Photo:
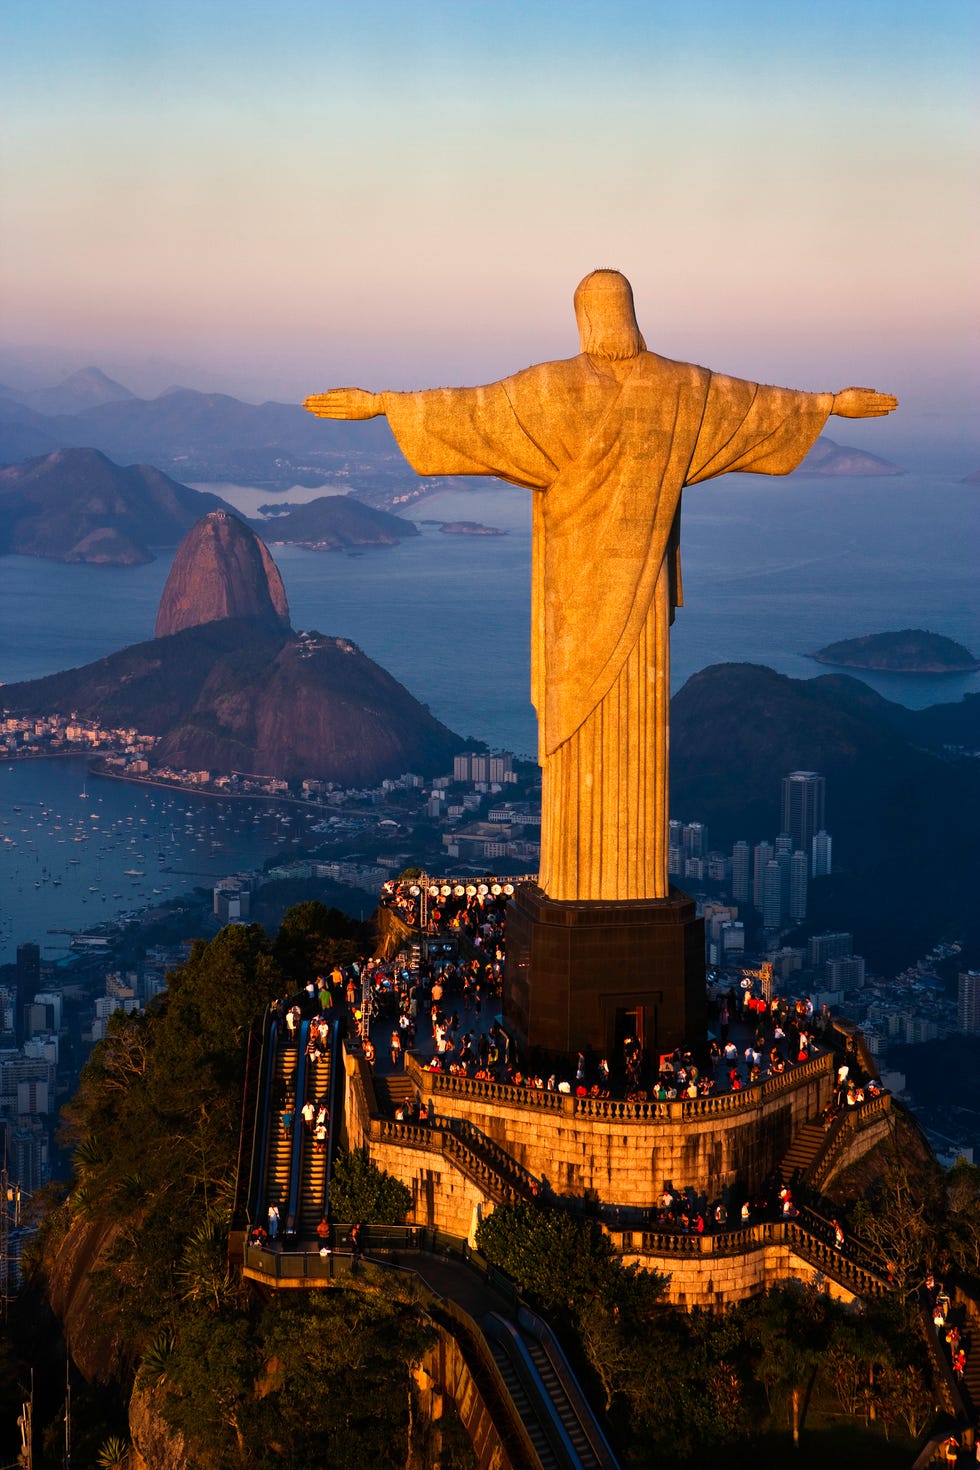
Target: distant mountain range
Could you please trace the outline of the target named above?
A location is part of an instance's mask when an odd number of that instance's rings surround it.
[[[95,449],[61,449],[0,471],[0,554],[15,553],[63,561],[110,565],[136,565],[154,560],[154,548],[175,546],[202,516],[213,509],[236,516],[234,509],[216,495],[178,483],[153,466],[142,464],[120,466]],[[277,541],[324,546],[392,545],[402,538],[419,534],[413,523],[375,509],[343,494],[325,497],[269,523],[252,523],[265,536],[272,527]]]
[[[13,463],[69,447],[94,447],[116,461],[149,463],[182,480],[252,484],[280,490],[295,485],[317,486],[336,478],[340,490],[350,489],[352,476],[358,473],[368,487],[393,478],[409,484],[416,479],[400,454],[384,418],[358,423],[318,421],[298,405],[269,402],[255,406],[226,395],[175,387],[150,400],[139,398],[92,368],[53,389],[0,398],[0,463]]]
[[[87,368],[53,388],[28,392],[0,388],[0,463],[12,463],[67,447],[94,447],[117,461],[151,463],[183,481],[240,483],[280,490],[296,485],[312,487],[335,481],[339,490],[355,490],[383,508],[402,490],[419,483],[401,456],[384,417],[357,423],[315,419],[298,405],[269,402],[254,406],[227,395],[174,387],[150,400],[139,398],[95,368]],[[893,475],[905,472],[874,455],[820,438],[797,473],[807,475]]]
[[[676,817],[707,822],[711,845],[726,851],[739,838],[752,842],[776,836],[780,822],[780,776],[794,769],[820,770],[827,778],[827,825],[834,838],[835,875],[813,885],[809,931],[827,927],[854,931],[859,951],[880,967],[907,964],[910,954],[926,952],[941,936],[980,938],[976,893],[980,887],[980,850],[975,839],[980,820],[980,762],[951,750],[980,751],[980,695],[922,710],[910,710],[882,698],[861,681],[843,674],[797,681],[756,665],[728,664],[709,667],[688,680],[671,704],[671,810]]]
[[[0,553],[15,553],[72,562],[130,565],[153,561],[152,546],[175,545],[202,515],[212,509],[232,510],[217,496],[178,484],[153,466],[142,464],[119,466],[95,449],[64,449],[0,471]]]

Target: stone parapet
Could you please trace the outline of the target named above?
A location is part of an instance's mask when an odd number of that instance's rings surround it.
[[[759,1188],[781,1160],[798,1128],[821,1112],[832,1096],[833,1058],[826,1053],[741,1092],[671,1102],[594,1099],[464,1078],[427,1070],[409,1058],[406,1066],[420,1095],[427,1100],[440,1124],[465,1118],[547,1190],[556,1195],[570,1194],[614,1206],[651,1209],[665,1188],[692,1189],[711,1200],[735,1185],[750,1192]]]
[[[781,1281],[794,1280],[822,1286],[833,1298],[847,1302],[859,1297],[879,1296],[886,1290],[886,1284],[880,1277],[794,1221],[763,1222],[740,1230],[704,1236],[659,1232],[611,1232],[611,1239],[627,1263],[658,1271],[669,1277],[668,1299],[678,1306],[724,1308],[758,1294]]]

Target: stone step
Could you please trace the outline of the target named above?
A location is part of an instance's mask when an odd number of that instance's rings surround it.
[[[825,1137],[825,1131],[822,1122],[812,1122],[804,1125],[787,1151],[780,1166],[780,1173],[784,1182],[788,1183],[794,1175],[805,1171],[817,1156]]]
[[[384,1116],[393,1117],[397,1106],[415,1102],[415,1088],[411,1078],[404,1074],[379,1075],[375,1073],[372,1078],[378,1106]]]

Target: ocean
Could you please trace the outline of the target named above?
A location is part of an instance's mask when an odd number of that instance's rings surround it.
[[[685,492],[682,543],[685,602],[673,627],[672,680],[675,691],[697,670],[718,662],[759,662],[798,679],[829,672],[807,655],[836,639],[916,626],[957,639],[977,652],[980,641],[976,489],[939,476],[911,475],[879,479],[816,479],[733,476]],[[274,523],[267,534],[285,583],[294,626],[348,637],[397,677],[450,728],[521,755],[535,751],[536,725],[529,699],[530,492],[476,481],[472,490],[447,490],[412,507],[423,533],[394,547],[349,552],[316,552],[274,544]],[[0,557],[0,681],[31,679],[98,658],[128,643],[152,637],[157,605],[174,554],[171,549],[143,568],[103,568],[67,565],[14,556]],[[144,823],[168,841],[152,849],[214,876],[276,850],[275,820],[246,823],[241,840],[228,844],[210,816],[194,817],[190,847],[148,790],[103,780],[89,783],[115,821]],[[62,926],[69,884],[35,886],[39,867],[51,867],[36,846],[0,852],[0,962],[36,923],[34,895],[43,895],[45,928]],[[35,762],[0,771],[0,822],[12,823],[14,804],[62,813],[81,788],[78,770],[63,762]],[[937,676],[859,675],[883,696],[914,708],[980,691],[980,674]],[[215,484],[209,487],[248,514],[280,497],[250,488]],[[508,531],[497,538],[445,535],[430,521],[476,520]],[[66,928],[94,905],[106,917],[125,889],[112,880],[107,898],[86,893]],[[183,797],[180,805],[209,813],[224,803]],[[280,498],[294,502],[314,498],[318,491],[297,489]],[[91,874],[91,839],[78,866]],[[0,824],[0,834],[26,835]]]

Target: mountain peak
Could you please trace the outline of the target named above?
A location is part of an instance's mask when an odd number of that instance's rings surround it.
[[[280,574],[266,546],[248,526],[225,510],[215,510],[200,518],[180,543],[162,595],[154,634],[159,639],[200,624],[230,618],[257,618],[286,629],[289,625],[289,608]]]
[[[74,415],[106,404],[126,402],[135,398],[130,390],[107,375],[99,367],[89,366],[73,373],[56,385],[20,395],[20,400],[44,415]]]

